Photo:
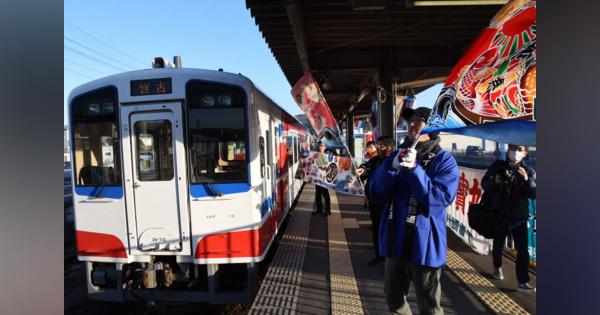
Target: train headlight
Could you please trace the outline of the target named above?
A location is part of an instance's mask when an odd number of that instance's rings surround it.
[[[108,103],[103,103],[101,112],[102,111],[104,113],[113,113],[114,111],[114,106],[112,102],[106,102]]]
[[[224,95],[219,97],[219,104],[222,106],[231,106],[232,102],[232,99],[230,95]]]
[[[215,98],[211,96],[203,96],[201,100],[202,106],[205,107],[210,107],[214,106],[215,102]]]
[[[91,114],[99,114],[100,112],[100,104],[92,103],[93,104],[89,104],[88,109],[88,113]]]

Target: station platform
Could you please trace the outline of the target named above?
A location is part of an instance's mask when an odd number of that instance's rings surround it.
[[[390,313],[385,302],[383,287],[384,264],[370,266],[366,264],[375,256],[371,240],[371,222],[362,198],[339,194],[330,190],[332,215],[325,217],[310,214],[314,209],[314,185],[306,184],[289,219],[287,227],[248,314],[383,314]],[[523,293],[516,290],[515,262],[505,256],[503,264],[505,278],[502,282],[491,278],[492,266],[491,257],[475,253],[448,229],[448,254],[447,267],[443,269],[441,281],[442,291],[442,304],[445,314],[536,314],[535,293]],[[418,314],[417,303],[412,284],[408,300],[414,315]],[[536,286],[535,274],[531,271],[531,285]]]

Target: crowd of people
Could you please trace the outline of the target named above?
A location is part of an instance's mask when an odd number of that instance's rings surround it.
[[[422,107],[414,109],[405,109],[402,114],[408,125],[407,136],[397,149],[393,138],[384,136],[367,143],[364,150],[364,163],[357,168],[357,173],[365,185],[365,205],[371,218],[374,258],[368,262],[369,266],[384,264],[384,293],[389,310],[395,314],[412,314],[406,298],[413,282],[420,314],[442,314],[440,276],[447,257],[446,220],[446,208],[451,205],[456,195],[459,181],[459,171],[457,163],[452,155],[440,147],[439,133],[421,134],[432,109]],[[524,162],[528,147],[516,144],[510,144],[505,158],[495,161],[486,172],[482,181],[482,186],[493,209],[502,215],[496,216],[506,228],[493,238],[493,278],[503,280],[502,255],[506,236],[511,234],[517,251],[516,274],[519,291],[530,292],[536,291],[530,284],[528,270],[529,260],[527,230],[529,199],[536,199],[536,172]],[[326,216],[330,213],[330,201],[327,189],[317,186],[316,201],[317,208],[315,214],[321,213]],[[319,142],[319,151],[326,152],[325,146]],[[326,200],[323,208],[322,198]]]

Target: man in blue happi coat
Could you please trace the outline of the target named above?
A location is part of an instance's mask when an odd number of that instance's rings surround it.
[[[430,109],[422,107],[415,109],[405,109],[402,116],[408,121],[408,134],[398,151],[382,163],[371,180],[371,191],[376,197],[386,201],[386,205],[382,214],[379,231],[379,254],[386,257],[384,287],[387,305],[394,314],[412,314],[406,298],[409,291],[410,281],[414,282],[420,314],[444,314],[440,305],[441,291],[440,283],[441,269],[445,264],[447,253],[446,224],[446,208],[452,203],[457,191],[459,175],[457,164],[454,158],[439,146],[440,138],[437,134],[419,135],[431,113]],[[418,138],[418,142],[414,150],[410,147]]]

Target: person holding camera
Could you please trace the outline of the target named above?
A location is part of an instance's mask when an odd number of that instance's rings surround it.
[[[502,265],[502,254],[506,236],[511,233],[517,253],[516,268],[516,276],[519,283],[517,289],[522,292],[534,292],[535,288],[530,286],[528,270],[529,263],[528,240],[529,199],[536,199],[536,172],[524,162],[527,152],[527,147],[521,145],[509,144],[505,160],[496,160],[485,173],[481,183],[482,187],[489,195],[491,208],[499,212],[498,220],[503,220],[502,225],[506,229],[501,233],[493,238],[493,248],[492,252],[494,269],[493,277],[498,280],[503,280]]]

